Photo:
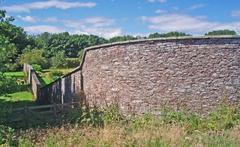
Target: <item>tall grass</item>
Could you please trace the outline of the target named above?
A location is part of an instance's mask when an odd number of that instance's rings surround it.
[[[50,147],[59,146],[133,146],[147,146],[151,147],[158,146],[238,146],[240,143],[240,118],[239,107],[235,106],[230,107],[228,106],[222,106],[214,112],[210,113],[207,117],[202,117],[196,114],[192,114],[181,112],[176,112],[167,110],[163,111],[161,116],[154,116],[150,114],[145,114],[141,116],[134,116],[130,118],[126,118],[118,111],[116,107],[113,106],[103,110],[82,108],[84,109],[73,111],[66,116],[62,116],[69,119],[65,124],[57,127],[41,128],[22,130],[16,130],[14,134],[15,138],[11,139],[4,139],[5,144],[14,142],[15,145],[28,147],[33,146],[46,146]]]

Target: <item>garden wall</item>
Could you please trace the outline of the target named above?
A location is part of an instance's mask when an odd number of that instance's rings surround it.
[[[61,103],[72,101],[79,95],[81,101],[85,101],[87,105],[92,106],[104,107],[116,103],[124,114],[139,114],[147,112],[158,114],[163,108],[168,107],[175,110],[184,110],[201,113],[208,113],[214,109],[223,102],[232,103],[238,101],[240,82],[240,37],[232,37],[224,36],[222,37],[193,37],[156,39],[129,41],[98,46],[85,49],[83,61],[78,69],[51,84],[41,88],[39,92],[39,102],[43,104],[56,102]]]
[[[23,70],[26,76],[26,80],[27,84],[30,84],[33,95],[36,100],[38,97],[38,93],[41,86],[42,88],[42,86],[39,79],[38,80],[38,75],[29,64],[24,63]]]
[[[85,57],[81,66],[83,82],[83,90],[86,96],[86,100],[90,106],[98,106],[103,107],[115,103],[119,106],[120,110],[124,113],[139,114],[147,112],[158,114],[163,108],[168,107],[175,110],[184,110],[201,113],[207,113],[215,108],[224,101],[229,103],[234,102],[239,98],[240,78],[240,37],[188,37],[178,39],[174,38],[166,39],[156,39],[126,42],[92,47],[85,50]]]
[[[69,103],[75,101],[80,101],[80,97],[78,95],[81,91],[81,72],[79,68],[76,68],[75,70],[62,77],[58,79],[52,83],[41,88],[40,89],[38,94],[38,98],[37,100],[39,104],[43,104],[60,103]]]

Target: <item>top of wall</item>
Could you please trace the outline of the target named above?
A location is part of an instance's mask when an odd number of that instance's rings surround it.
[[[127,41],[117,42],[105,44],[89,47],[84,49],[85,51],[97,49],[105,47],[109,47],[119,45],[131,44],[138,43],[146,42],[157,41],[172,41],[177,40],[175,41],[180,40],[191,40],[208,39],[240,39],[240,36],[224,35],[220,35],[222,36],[192,36],[176,37],[159,38],[145,39],[131,40]]]
[[[72,72],[66,75],[67,76],[79,70],[82,70],[83,65],[85,60],[86,54],[89,50],[94,50],[102,48],[111,47],[111,46],[124,45],[131,44],[142,43],[146,42],[145,43],[149,42],[150,43],[154,41],[171,41],[188,40],[200,40],[217,39],[240,39],[240,36],[236,35],[237,36],[227,35],[223,35],[219,36],[193,36],[175,37],[159,38],[145,39],[131,40],[129,41],[117,42],[106,44],[99,45],[86,48],[84,50],[82,62],[81,62],[79,67],[78,67]]]

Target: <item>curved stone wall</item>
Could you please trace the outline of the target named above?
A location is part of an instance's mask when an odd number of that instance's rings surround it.
[[[150,112],[158,114],[162,108],[169,107],[175,110],[183,109],[201,113],[207,113],[215,108],[223,101],[234,102],[238,99],[238,92],[240,85],[240,37],[220,37],[208,38],[204,37],[196,38],[192,38],[168,39],[158,39],[134,41],[104,45],[86,49],[83,62],[80,67],[82,71],[81,80],[81,87],[85,94],[85,100],[91,106],[105,106],[113,103],[117,104],[123,113],[134,113],[138,114],[146,112]]]

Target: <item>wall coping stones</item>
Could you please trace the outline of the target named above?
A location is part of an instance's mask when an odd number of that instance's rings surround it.
[[[129,44],[134,43],[132,44],[137,43],[145,42],[158,41],[166,41],[183,40],[190,40],[207,39],[240,39],[240,36],[236,35],[237,36],[229,35],[222,35],[220,36],[191,36],[175,37],[158,38],[146,39],[131,40],[127,41],[117,42],[105,44],[89,47],[84,49],[85,51],[97,49],[105,47],[109,47],[119,45]]]

